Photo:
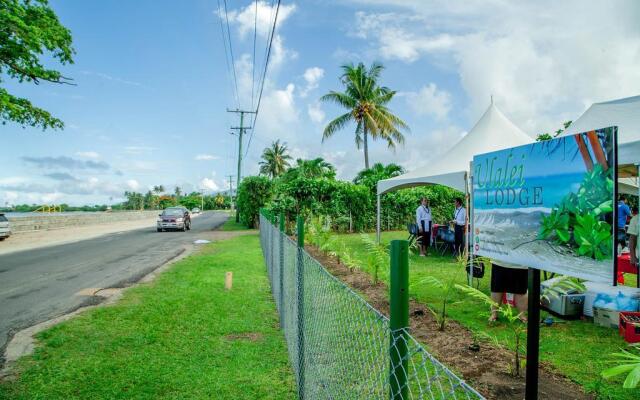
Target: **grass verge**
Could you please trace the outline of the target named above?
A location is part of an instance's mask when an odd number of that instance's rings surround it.
[[[247,226],[239,222],[235,222],[235,214],[232,213],[220,229],[223,231],[238,231],[251,230]]]
[[[19,361],[17,367],[18,378],[0,383],[0,399],[187,399],[295,399],[294,380],[288,361],[286,348],[271,295],[257,235],[243,236],[210,244],[200,252],[177,263],[151,284],[129,289],[117,304],[91,310],[74,319],[56,326],[38,335],[40,343],[34,354]],[[233,290],[226,292],[224,287],[225,271],[234,271]]]
[[[610,367],[608,355],[628,346],[615,330],[597,326],[590,322],[579,320],[562,321],[555,317],[559,323],[549,327],[541,327],[540,338],[540,360],[579,384],[588,392],[596,394],[598,399],[637,399],[637,391],[622,388],[622,379],[603,380],[600,376],[601,371]],[[457,283],[466,284],[467,278],[464,269],[450,256],[442,256],[434,255],[424,258],[411,254],[410,262],[410,296],[420,302],[436,309],[442,305],[442,290],[431,286],[415,284],[428,276],[433,276],[445,282],[452,278]],[[468,298],[456,291],[451,297],[447,305],[447,317],[455,320],[472,331],[477,333],[484,332],[507,341],[511,349],[515,347],[506,322],[491,324],[487,322],[489,314],[487,307],[475,300]],[[335,234],[331,247],[335,250],[341,249],[343,244],[354,251],[353,255],[367,273],[366,266],[367,252],[359,234]],[[386,243],[394,239],[406,239],[406,232],[383,232],[381,242]],[[480,280],[479,290],[489,293],[491,271],[487,270],[484,278]],[[381,271],[380,279],[388,284],[388,271]],[[543,317],[549,314],[542,311]]]

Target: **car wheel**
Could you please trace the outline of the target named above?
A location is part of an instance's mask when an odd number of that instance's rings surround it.
[[[5,237],[0,237],[0,241],[4,241],[5,239]]]
[[[163,229],[159,228],[157,228],[157,232],[163,232]]]

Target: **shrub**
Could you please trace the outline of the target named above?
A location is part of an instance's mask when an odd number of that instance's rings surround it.
[[[251,228],[256,227],[260,207],[261,208],[270,202],[273,196],[273,185],[271,180],[262,176],[251,176],[243,179],[238,189],[237,200],[237,205],[239,212],[241,222]]]

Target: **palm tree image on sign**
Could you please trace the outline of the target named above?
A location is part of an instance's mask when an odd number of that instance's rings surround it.
[[[570,276],[609,283],[613,281],[613,216],[615,180],[614,137],[617,128],[607,128],[476,156],[473,161],[473,249],[475,254],[489,257],[504,264],[537,268]]]
[[[327,124],[323,132],[323,141],[329,138],[352,122],[356,124],[355,133],[355,141],[357,149],[364,148],[365,168],[369,168],[368,140],[370,136],[373,140],[380,139],[386,141],[389,148],[395,148],[397,144],[401,144],[405,141],[401,130],[409,131],[408,125],[401,119],[392,113],[387,106],[397,92],[379,85],[380,74],[384,68],[381,64],[374,63],[368,70],[362,62],[357,65],[350,64],[342,66],[343,72],[341,82],[345,88],[344,92],[331,91],[327,94],[321,97],[321,101],[334,103],[348,110]]]

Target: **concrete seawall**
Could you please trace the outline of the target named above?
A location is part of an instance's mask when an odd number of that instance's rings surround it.
[[[17,217],[8,216],[12,233],[17,234],[25,232],[30,232],[42,230],[49,230],[79,226],[96,225],[98,224],[145,219],[151,219],[162,211],[153,210],[151,211],[131,211],[109,212],[89,212],[81,214],[62,215],[48,214],[42,215],[34,214],[33,216]]]

